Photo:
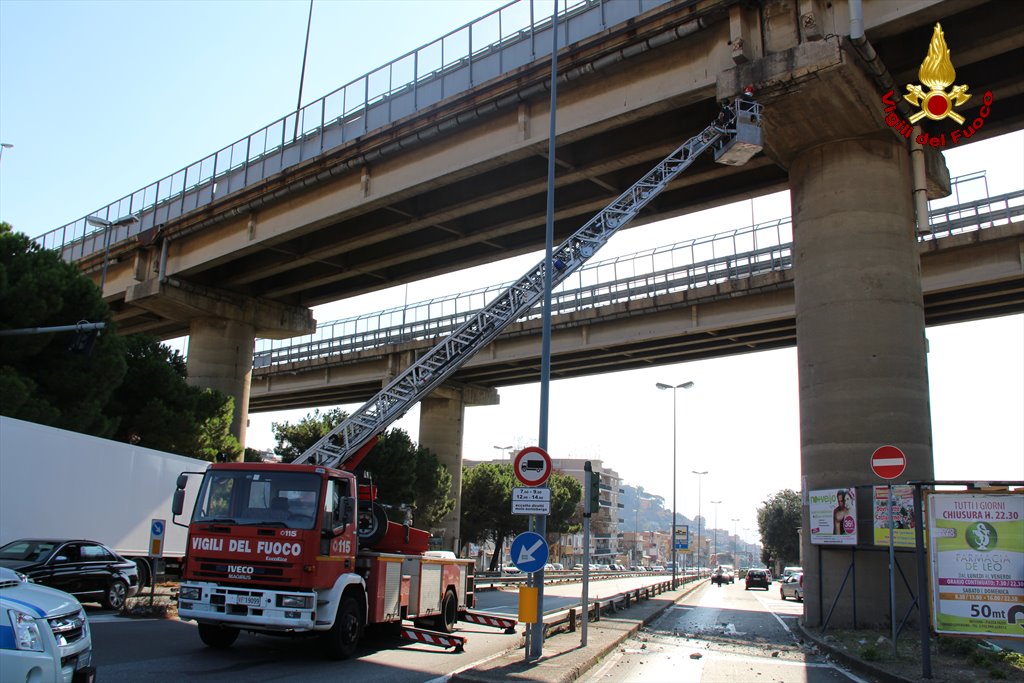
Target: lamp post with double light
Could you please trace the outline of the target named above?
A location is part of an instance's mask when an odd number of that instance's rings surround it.
[[[506,450],[509,455],[514,448],[514,446],[498,446],[496,445],[492,448],[497,449],[502,451],[502,458],[504,459],[506,455]]]
[[[702,540],[701,537],[701,525],[702,521],[701,516],[701,488],[702,476],[708,474],[708,471],[692,471],[692,473],[698,475],[698,515],[697,519],[698,523],[697,546],[698,555],[697,560],[697,572],[698,578],[702,575],[703,565],[702,566],[701,547]]]
[[[672,535],[670,541],[672,564],[672,587],[676,588],[678,565],[676,547],[677,508],[676,503],[676,473],[677,451],[677,419],[676,398],[678,389],[690,389],[695,385],[691,380],[677,385],[672,385],[661,383],[656,383],[656,387],[661,390],[672,390],[673,398],[673,447],[672,490]]]
[[[87,223],[104,229],[104,254],[99,286],[101,297],[103,294],[108,265],[110,246],[110,230],[133,224],[140,221],[136,215],[130,215],[114,221],[111,221],[94,216],[87,216],[85,220]]]

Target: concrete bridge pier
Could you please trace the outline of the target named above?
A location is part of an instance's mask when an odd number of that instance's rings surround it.
[[[249,399],[255,337],[278,339],[312,333],[317,325],[308,308],[283,305],[200,286],[175,278],[153,277],[128,288],[125,295],[125,302],[145,309],[165,318],[188,321],[190,337],[187,364],[189,385],[219,390],[235,399],[231,430],[244,448],[248,417]]]
[[[202,317],[193,319],[190,324],[189,349],[187,361],[188,381],[190,385],[217,390],[234,398],[234,410],[230,432],[244,445],[248,419],[248,406],[256,330],[252,324],[223,318],[210,318]]]
[[[752,83],[765,109],[765,151],[789,172],[794,238],[794,283],[798,358],[803,506],[801,544],[805,593],[805,624],[820,627],[835,601],[830,626],[852,627],[854,585],[842,585],[853,558],[852,546],[812,545],[808,492],[884,484],[870,470],[870,457],[877,447],[889,444],[902,448],[910,464],[900,481],[933,479],[933,468],[921,270],[915,236],[909,142],[886,123],[881,98],[886,89],[865,74],[839,37],[800,44],[723,73],[718,81],[718,97],[731,97]],[[856,555],[856,615],[858,626],[889,624],[888,554],[873,546],[868,489],[861,489],[859,546]],[[929,199],[949,193],[948,172],[940,156],[931,149],[926,161],[929,173]],[[902,570],[916,592],[916,569],[911,555],[900,553]],[[897,575],[897,613],[900,619],[911,603],[906,590]]]
[[[442,536],[442,549],[458,552],[460,543],[461,489],[462,478],[464,411],[467,406],[496,405],[500,402],[497,389],[477,386],[459,385],[451,383],[440,386],[420,402],[420,417],[419,444],[431,450],[452,475],[451,495],[456,501],[454,509],[445,517],[440,526],[431,529],[432,534]]]
[[[888,443],[902,448],[910,464],[906,479],[932,479],[933,470],[923,301],[911,195],[910,162],[905,146],[888,136],[851,139],[819,145],[797,156],[790,167],[794,233],[794,274],[800,403],[801,460],[805,501],[809,491],[886,483],[871,474],[868,460],[875,449]],[[803,534],[805,579],[808,592],[814,589],[820,568],[824,601],[808,600],[805,617],[809,625],[821,625],[851,561],[849,549],[822,548],[820,567],[817,547],[810,546],[810,533]],[[888,615],[888,556],[884,552],[858,552],[856,566],[859,623],[886,624]],[[848,584],[832,618],[832,625],[852,625],[852,584]],[[871,544],[871,528],[860,529],[861,542]],[[913,561],[902,561],[904,572],[913,573]],[[859,509],[870,509],[871,500],[859,500]],[[810,529],[806,505],[803,528]]]

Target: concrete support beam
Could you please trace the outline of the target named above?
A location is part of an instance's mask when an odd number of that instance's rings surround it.
[[[221,318],[196,318],[191,321],[189,351],[187,363],[189,385],[218,390],[236,399],[231,431],[244,447],[248,416],[248,408],[255,333],[253,325]]]
[[[755,11],[741,5],[733,5],[729,11],[730,33],[729,41],[732,59],[735,64],[744,64],[762,54],[758,19]]]
[[[164,317],[182,320],[191,320],[198,317],[217,317],[241,322],[252,326],[259,338],[282,339],[314,332],[317,326],[310,309],[282,304],[240,295],[231,292],[200,286],[175,278],[168,278],[161,282],[156,277],[127,288],[124,301]]]
[[[452,475],[452,485],[451,494],[456,502],[454,509],[445,517],[440,528],[431,529],[433,534],[442,536],[442,549],[458,551],[460,542],[461,491],[462,475],[462,449],[464,418],[464,410],[467,405],[496,405],[499,401],[497,389],[483,387],[449,384],[440,387],[420,402],[420,445],[431,450]]]

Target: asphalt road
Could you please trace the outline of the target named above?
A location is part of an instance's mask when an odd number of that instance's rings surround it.
[[[458,634],[469,638],[463,653],[405,641],[367,640],[356,658],[339,662],[325,659],[316,638],[296,639],[242,633],[229,650],[213,650],[202,644],[192,622],[158,619],[128,619],[88,604],[94,647],[94,661],[102,683],[177,683],[184,680],[249,683],[253,681],[299,681],[314,683],[321,681],[358,680],[362,683],[421,683],[445,676],[503,651],[519,642],[519,635],[509,635],[498,629],[461,623]],[[664,576],[638,576],[590,582],[591,599],[602,599],[619,592],[664,580]],[[513,590],[478,593],[478,611],[515,616],[518,609],[518,592]],[[545,612],[549,614],[580,603],[580,583],[545,586]]]
[[[833,665],[809,648],[801,646],[792,630],[802,611],[802,604],[780,599],[776,582],[767,592],[759,589],[746,591],[742,582],[718,587],[707,583],[631,638],[583,678],[586,683],[660,683],[666,681],[681,683],[708,683],[718,681],[799,681],[809,683],[854,682],[865,683],[862,679]]]
[[[325,659],[315,638],[297,640],[243,633],[230,650],[214,650],[202,645],[193,623],[159,619],[127,619],[89,606],[96,666],[103,683],[170,683],[184,680],[249,683],[253,681],[318,681],[358,680],[362,683],[428,683],[470,667],[519,643],[519,635],[505,635],[501,630],[462,623],[458,633],[468,638],[464,653],[403,641],[367,641],[355,659],[339,662]],[[790,629],[802,610],[802,603],[780,601],[776,583],[770,591],[744,591],[742,583],[718,588],[706,583],[679,605],[672,608],[587,675],[592,683],[611,681],[679,681],[804,681],[820,683],[861,679],[848,675],[798,645]],[[662,577],[638,576],[590,583],[590,599],[602,599],[622,591],[655,582]],[[545,586],[545,613],[579,604],[581,587],[578,583]],[[479,610],[515,616],[519,602],[515,590],[480,593]]]

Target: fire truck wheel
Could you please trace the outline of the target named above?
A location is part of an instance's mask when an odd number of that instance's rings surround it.
[[[231,627],[209,624],[204,624],[200,623],[198,626],[199,635],[203,643],[209,647],[219,649],[225,649],[230,647],[235,641],[239,634],[239,629]]]
[[[441,604],[441,613],[434,619],[434,628],[439,631],[450,633],[455,631],[457,619],[457,598],[454,590],[448,589],[446,592]]]
[[[362,636],[363,626],[362,612],[356,599],[350,595],[344,595],[341,599],[335,621],[331,629],[323,635],[327,653],[332,659],[346,659],[354,653]]]
[[[388,523],[387,513],[382,506],[375,502],[371,506],[369,513],[360,515],[358,530],[359,543],[361,547],[371,548],[383,538],[387,531]]]

